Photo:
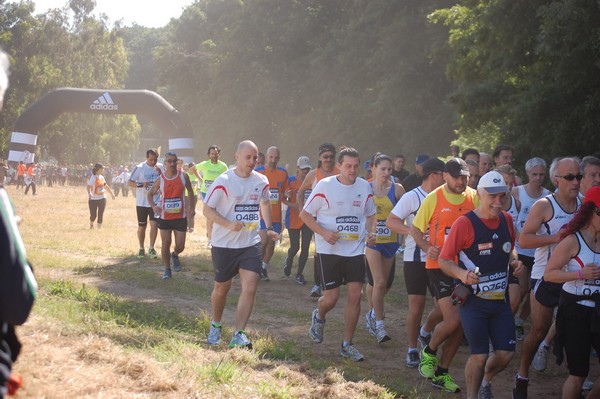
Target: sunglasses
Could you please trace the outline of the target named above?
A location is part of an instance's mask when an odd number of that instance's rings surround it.
[[[572,175],[574,174],[570,174],[563,176],[555,175],[555,177],[560,178],[562,178],[568,181],[572,181],[575,179],[577,179],[577,181],[581,181],[583,177],[583,175],[582,174]]]

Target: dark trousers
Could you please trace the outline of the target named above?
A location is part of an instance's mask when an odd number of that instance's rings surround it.
[[[103,224],[103,216],[106,205],[106,198],[102,198],[104,199],[94,200],[90,199],[88,203],[89,203],[90,217],[90,222],[94,222],[97,216],[98,224]]]
[[[288,229],[290,241],[290,247],[288,250],[286,261],[286,265],[291,271],[291,266],[293,263],[293,259],[300,249],[301,248],[299,259],[298,270],[296,274],[298,276],[303,275],[303,271],[305,267],[308,257],[310,244],[313,234],[312,230],[307,225],[303,225],[303,227],[299,229]]]

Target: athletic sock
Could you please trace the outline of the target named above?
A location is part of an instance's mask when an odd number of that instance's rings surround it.
[[[213,327],[217,328],[221,328],[222,327],[222,323],[220,322],[211,321],[213,322],[211,323]]]
[[[489,381],[484,378],[482,380],[481,386],[484,387],[490,384],[490,381]]]
[[[438,366],[435,372],[435,376],[439,376],[445,374],[447,374],[449,371],[449,369]]]
[[[431,334],[431,332],[428,332],[422,327],[421,326],[419,334],[424,337],[430,336]]]
[[[430,355],[435,356],[437,355],[437,351],[432,350],[428,344],[423,350],[424,350],[424,352]]]
[[[407,353],[418,352],[418,349],[415,347],[416,348],[408,347],[408,349]]]

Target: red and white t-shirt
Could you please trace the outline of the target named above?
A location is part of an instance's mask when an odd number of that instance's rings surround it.
[[[216,223],[214,225],[211,240],[212,246],[223,248],[247,248],[260,242],[259,229],[260,223],[260,202],[269,200],[270,194],[268,181],[266,177],[254,171],[248,178],[242,178],[235,174],[234,169],[230,169],[218,176],[211,186],[205,198],[205,205],[215,209],[221,216],[231,221],[239,221],[244,223],[244,228],[236,232]]]
[[[313,189],[304,207],[305,212],[317,217],[317,223],[325,229],[338,232],[340,238],[334,245],[330,245],[319,234],[315,234],[316,252],[323,254],[332,254],[349,257],[364,254],[366,235],[366,218],[375,215],[376,210],[371,187],[367,181],[359,178],[351,185],[345,185],[339,182],[336,176],[330,176],[319,181]]]

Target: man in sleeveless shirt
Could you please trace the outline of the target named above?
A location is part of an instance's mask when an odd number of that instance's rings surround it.
[[[465,378],[467,386],[467,398],[491,397],[491,380],[495,375],[504,370],[514,356],[516,342],[513,316],[507,296],[509,277],[508,268],[509,264],[518,274],[524,266],[517,259],[514,251],[515,233],[512,218],[508,212],[502,210],[504,198],[508,195],[509,190],[501,174],[492,170],[482,177],[478,184],[477,193],[480,203],[476,209],[459,217],[452,226],[439,257],[439,265],[444,273],[462,282],[471,293],[460,306],[460,315],[462,324],[469,343],[471,354],[465,367]],[[494,349],[493,354],[488,357],[490,341]]]
[[[161,255],[165,270],[163,280],[171,278],[171,265],[176,272],[182,271],[178,254],[184,251],[187,227],[186,200],[185,196],[186,188],[189,205],[189,213],[195,213],[195,198],[188,174],[177,168],[177,154],[168,151],[165,155],[165,171],[156,179],[147,195],[147,199],[155,216],[158,215],[157,222],[162,242]],[[172,234],[175,238],[175,246],[171,253]],[[155,203],[155,197],[156,193],[160,193],[159,203]]]
[[[573,217],[579,207],[580,203],[578,198],[581,178],[579,161],[575,158],[564,158],[554,160],[550,168],[550,177],[557,190],[553,193],[535,202],[524,225],[519,238],[519,243],[522,248],[535,248],[534,264],[531,275],[532,292],[530,293],[531,315],[531,330],[525,339],[520,358],[520,365],[513,391],[513,399],[527,399],[529,368],[539,345],[546,354],[549,348],[542,340],[548,332],[552,323],[554,309],[558,304],[560,293],[560,285],[543,281],[545,267],[553,249],[559,241],[561,230]]]
[[[449,366],[457,351],[462,339],[462,327],[460,321],[458,309],[452,303],[451,296],[454,285],[453,279],[442,272],[438,264],[438,257],[442,246],[452,224],[460,216],[474,209],[478,204],[475,190],[467,186],[469,171],[466,162],[459,158],[452,158],[445,165],[444,179],[446,183],[432,192],[426,197],[413,221],[411,228],[411,234],[420,248],[427,253],[426,260],[426,266],[429,283],[443,315],[443,319],[435,328],[430,341],[421,352],[421,360],[418,369],[422,376],[432,380],[432,385],[450,392],[459,392],[460,388],[453,380],[449,373]],[[442,356],[438,365],[437,350],[443,343],[443,350]],[[424,236],[429,230],[429,237]]]

